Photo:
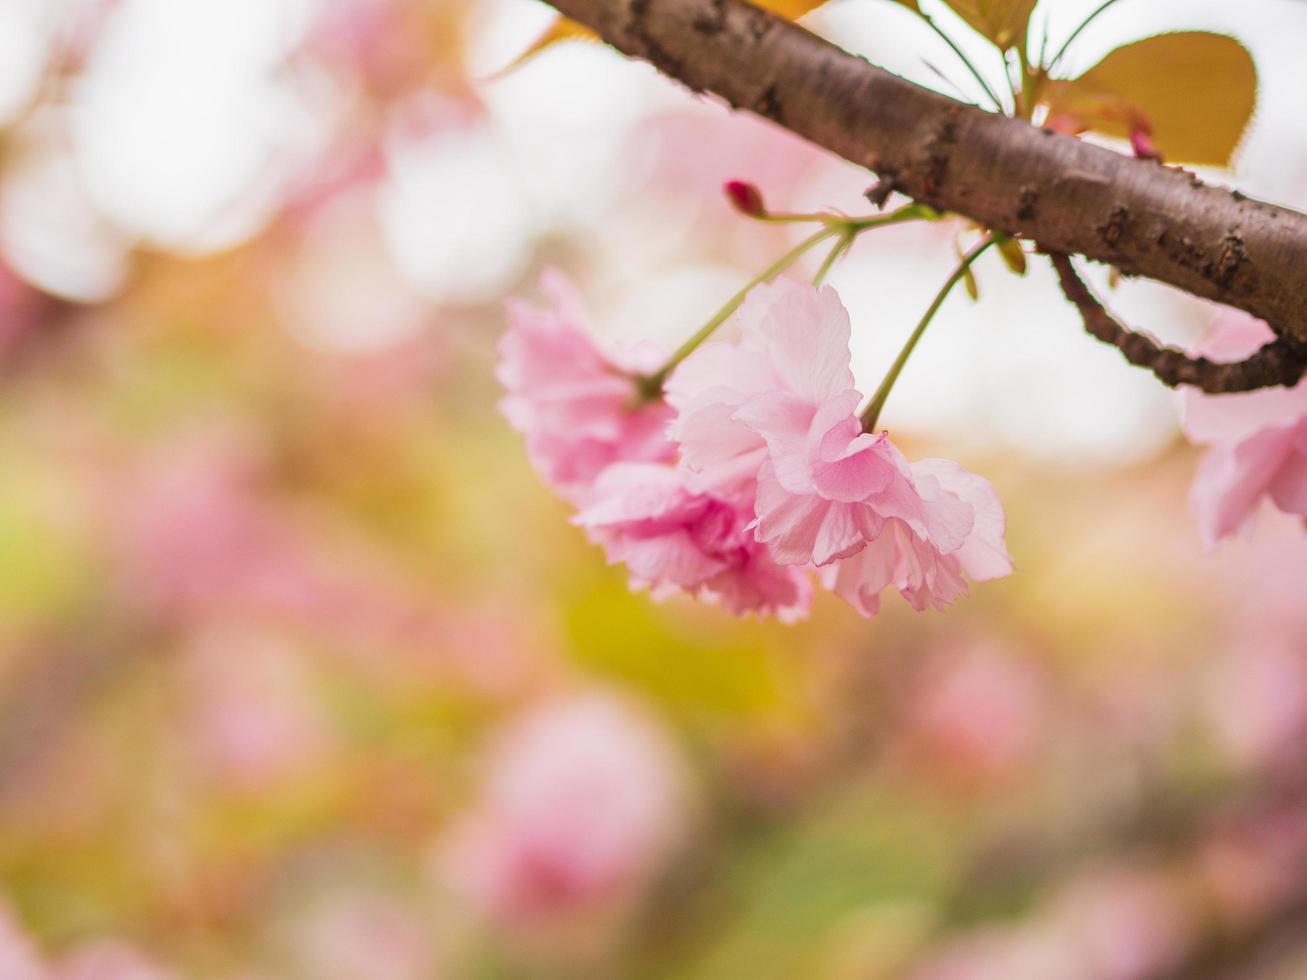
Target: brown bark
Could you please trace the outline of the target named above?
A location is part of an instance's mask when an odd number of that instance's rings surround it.
[[[592,28],[620,51],[646,60],[695,91],[712,92],[735,107],[747,109],[893,181],[895,188],[926,204],[1035,241],[1051,252],[1082,255],[1246,311],[1270,323],[1277,333],[1307,344],[1307,215],[1247,198],[1237,191],[1211,186],[1185,171],[1135,159],[950,99],[886,72],[791,23],[740,0],[550,0],[562,13]]]
[[[1191,357],[1178,350],[1160,345],[1148,336],[1128,329],[1113,318],[1084,283],[1075,270],[1069,257],[1063,254],[1053,254],[1051,258],[1065,296],[1080,312],[1088,333],[1100,341],[1118,347],[1129,363],[1149,370],[1167,386],[1190,385],[1210,394],[1245,392],[1273,386],[1293,387],[1302,379],[1307,360],[1284,339],[1276,339],[1243,360],[1235,362],[1216,362],[1203,357]]]

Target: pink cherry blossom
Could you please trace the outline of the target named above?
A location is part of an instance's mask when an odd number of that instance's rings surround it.
[[[632,898],[677,840],[682,814],[682,779],[678,760],[658,727],[628,704],[606,693],[588,693],[545,704],[523,717],[505,733],[489,760],[489,778],[480,805],[456,826],[441,848],[440,867],[451,887],[478,911],[506,925],[541,925],[556,918],[588,911],[601,915]]]
[[[1307,384],[1300,383],[1292,389],[1274,388],[1245,393],[1213,396],[1186,388],[1181,395],[1184,431],[1193,442],[1211,447],[1200,466],[1191,497],[1202,533],[1209,545],[1242,529],[1265,497],[1283,512],[1307,518]],[[1204,354],[1218,360],[1238,360],[1275,338],[1267,325],[1243,316],[1222,319],[1201,349]]]
[[[649,588],[657,599],[685,591],[719,603],[736,616],[751,612],[776,615],[789,623],[805,615],[811,603],[811,585],[803,570],[776,564],[767,548],[756,540],[752,530],[753,512],[749,501],[693,492],[687,487],[683,474],[673,467],[655,464],[614,464],[597,479],[593,501],[575,518],[605,550],[611,562],[627,564],[633,588]]]
[[[863,396],[855,388],[850,366],[849,317],[833,288],[818,290],[784,278],[755,290],[735,317],[741,332],[739,343],[712,345],[688,360],[669,380],[668,401],[680,412],[669,433],[681,443],[682,460],[700,487],[720,487],[745,476],[757,478],[757,538],[771,546],[780,563],[824,565],[857,552],[879,534],[887,517],[903,517],[922,534],[928,533],[906,462],[886,436],[863,433],[856,413]]]
[[[883,531],[860,552],[823,570],[824,583],[867,617],[879,611],[879,594],[887,587],[895,588],[919,612],[930,606],[941,609],[969,592],[965,577],[980,582],[1010,575],[1013,566],[1004,542],[1005,514],[990,483],[948,460],[926,460],[912,465],[913,480],[920,494],[928,527],[947,529],[923,539],[906,521],[895,517],[887,521]],[[938,544],[960,530],[959,516],[969,510],[970,522],[957,546],[948,552]]]
[[[597,475],[611,463],[669,460],[675,451],[664,435],[671,411],[660,401],[637,406],[632,372],[656,368],[642,352],[628,352],[618,361],[603,354],[589,333],[584,312],[574,290],[559,273],[546,273],[541,284],[557,305],[555,310],[541,310],[516,301],[509,305],[509,328],[500,342],[498,376],[509,393],[500,406],[511,424],[525,435],[529,459],[542,477],[566,499],[575,503],[584,499]]]
[[[674,373],[667,387],[668,401],[678,412],[668,431],[679,444],[690,487],[701,492],[729,493],[756,480],[756,537],[780,564],[830,566],[824,580],[867,616],[876,612],[878,592],[894,584],[917,609],[947,604],[966,592],[964,573],[980,581],[1010,573],[1011,565],[1003,540],[1005,524],[1001,506],[988,482],[942,460],[910,465],[886,434],[864,434],[857,412],[862,399],[850,371],[850,320],[835,291],[780,279],[755,291],[736,316],[741,335],[737,343],[712,345],[696,353]]]

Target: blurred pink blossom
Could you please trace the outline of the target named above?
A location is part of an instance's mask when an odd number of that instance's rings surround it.
[[[256,491],[257,468],[251,452],[239,441],[220,433],[195,433],[157,447],[125,483],[121,508],[114,514],[127,588],[158,607],[177,613],[188,613],[235,596],[293,602],[301,600],[310,586],[293,556],[293,548],[284,525],[272,518],[259,504]]]
[[[1230,923],[1243,926],[1263,920],[1299,898],[1303,881],[1307,874],[1307,809],[1300,791],[1251,813],[1240,814],[1221,822],[1203,844],[1198,862],[1218,911]]]
[[[39,949],[7,904],[0,902],[0,977],[4,980],[49,980],[49,974],[43,962]]]
[[[203,762],[229,786],[240,789],[257,789],[306,771],[321,763],[328,754],[331,740],[329,722],[313,693],[306,663],[292,650],[268,636],[247,630],[227,629],[201,632],[182,663],[193,709],[189,720],[193,730],[186,744],[195,746]]]
[[[1116,870],[1078,879],[1062,889],[1030,919],[1012,926],[982,928],[948,943],[911,974],[913,980],[1140,980],[1169,975],[1189,949],[1191,924],[1175,893],[1163,880],[1144,872]]]
[[[104,939],[89,942],[76,949],[62,959],[53,975],[52,980],[172,980],[176,975],[159,966],[133,947],[120,941]]]
[[[1307,732],[1307,657],[1299,640],[1293,636],[1273,635],[1268,631],[1241,643],[1210,665],[1205,693],[1208,712],[1218,737],[1236,763],[1244,765],[1267,764],[1286,749],[1297,749],[1296,741]]]
[[[709,208],[721,208],[721,187],[730,180],[743,179],[760,187],[788,208],[794,206],[805,183],[823,167],[848,172],[847,165],[775,124],[710,103],[698,103],[647,120],[630,145],[631,168],[645,168],[651,180],[674,191],[678,196],[695,195]]]
[[[528,713],[503,734],[489,760],[487,780],[479,806],[457,823],[440,848],[440,867],[449,885],[477,911],[505,925],[538,926],[586,913],[603,916],[633,900],[676,843],[685,814],[680,763],[663,733],[649,719],[615,696],[592,692],[545,704]]]
[[[753,508],[746,502],[693,493],[686,487],[683,474],[672,467],[655,464],[613,464],[596,480],[591,503],[576,516],[576,523],[588,529],[595,540],[604,546],[610,562],[627,565],[633,588],[650,588],[657,599],[685,591],[722,604],[726,610],[738,616],[750,612],[777,615],[787,623],[805,615],[811,604],[812,587],[803,570],[776,564],[767,548],[756,541],[751,529]]]
[[[1153,977],[1170,975],[1180,965],[1192,942],[1194,925],[1179,893],[1163,876],[1148,871],[1121,868],[1088,874],[1062,889],[1047,917],[1094,980],[1148,980]]]
[[[1076,953],[1063,944],[1060,937],[1037,926],[1009,929],[991,928],[976,931],[951,942],[929,955],[924,963],[910,974],[911,980],[1055,980],[1097,980],[1077,958]]]
[[[1031,664],[996,646],[977,646],[969,650],[946,649],[935,659],[934,668],[926,670],[916,695],[907,706],[904,734],[913,751],[924,755],[928,761],[925,771],[945,775],[969,785],[988,783],[1013,776],[1029,758],[1040,729],[1046,693],[1041,677]]]
[[[1188,388],[1181,393],[1184,431],[1193,442],[1211,447],[1202,461],[1194,486],[1192,500],[1202,533],[1210,545],[1244,527],[1264,497],[1285,513],[1307,518],[1307,384],[1299,383],[1294,389],[1276,388],[1213,397]],[[1275,338],[1274,333],[1263,323],[1244,316],[1230,316],[1220,321],[1202,346],[1202,353],[1217,360],[1239,360]]]
[[[338,893],[309,904],[308,908],[292,925],[290,938],[292,953],[298,967],[296,975],[304,980],[434,980],[443,974],[439,966],[433,926],[416,908],[384,893],[357,891]]]
[[[663,434],[671,413],[660,401],[638,406],[636,386],[628,372],[653,369],[657,366],[639,352],[614,359],[603,354],[589,334],[578,295],[559,273],[547,273],[542,282],[557,308],[543,311],[514,300],[509,307],[509,328],[500,343],[499,378],[508,392],[501,406],[512,426],[525,435],[528,457],[545,480],[570,502],[585,500],[594,480],[605,467],[616,462],[647,462],[670,459],[674,449]]]

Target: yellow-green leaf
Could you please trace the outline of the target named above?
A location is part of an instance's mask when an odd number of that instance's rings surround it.
[[[1047,89],[1050,113],[1072,117],[1096,132],[1128,139],[1133,130],[1150,134],[1155,147],[1167,161],[1227,166],[1251,118],[1256,102],[1257,74],[1252,57],[1240,42],[1228,36],[1204,32],[1184,32],[1156,36],[1118,48],[1078,79],[1054,83]]]
[[[1004,236],[997,240],[997,246],[1004,262],[1013,273],[1019,276],[1024,276],[1027,271],[1026,255],[1018,239]]]
[[[1003,50],[1018,48],[1024,51],[1026,47],[1030,18],[1038,0],[946,0],[947,5],[974,29]]]
[[[518,67],[536,55],[557,43],[570,40],[598,40],[597,36],[588,28],[564,17],[559,17],[546,32],[525,51],[510,63],[500,74],[506,73]],[[791,20],[797,19],[821,6],[827,0],[751,0],[756,5]],[[916,0],[896,0],[917,9]]]

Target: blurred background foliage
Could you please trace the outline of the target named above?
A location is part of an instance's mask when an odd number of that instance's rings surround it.
[[[535,479],[497,409],[492,359],[507,294],[533,295],[541,268],[560,266],[580,284],[605,335],[673,345],[788,243],[789,230],[744,222],[719,197],[722,180],[752,180],[776,207],[858,209],[869,176],[766,126],[693,97],[594,44],[558,44],[505,75],[495,75],[550,27],[548,10],[525,0],[2,0],[0,26],[0,765],[0,978],[411,980],[441,977],[622,977],[1003,980],[1297,977],[1307,973],[1307,786],[1300,757],[1307,718],[1307,548],[1300,525],[1268,512],[1246,538],[1204,553],[1183,505],[1195,457],[1177,441],[1172,398],[1083,337],[1042,268],[1020,281],[985,260],[979,304],[952,303],[913,364],[888,422],[913,455],[956,455],[999,485],[1018,573],[937,616],[893,604],[870,624],[829,600],[797,627],[730,619],[715,609],[632,594]],[[1227,181],[1292,205],[1307,207],[1299,45],[1307,15],[1293,5],[1127,4],[1084,36],[1081,71],[1117,43],[1171,26],[1235,31],[1253,51],[1264,81],[1260,112]],[[832,277],[854,314],[858,375],[874,379],[953,260],[949,225],[869,235]],[[948,52],[895,4],[849,0],[811,15],[811,26],[929,85]],[[1113,302],[1169,341],[1200,337],[1215,311],[1149,283],[1123,282]],[[1092,4],[1044,0],[1035,21],[1064,38]]]

